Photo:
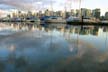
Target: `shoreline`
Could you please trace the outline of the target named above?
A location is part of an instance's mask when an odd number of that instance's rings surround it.
[[[46,23],[48,22],[42,23],[40,20],[40,23],[38,22],[32,22],[20,21],[0,21],[0,23],[32,23],[33,24],[34,23],[45,24],[61,24],[74,25],[107,25],[108,27],[108,23],[102,23],[100,22],[96,23],[84,22],[65,22],[67,23],[54,22]]]

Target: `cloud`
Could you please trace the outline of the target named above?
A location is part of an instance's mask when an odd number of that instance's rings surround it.
[[[0,4],[2,4],[7,5],[3,7],[5,7],[9,6],[14,8],[28,10],[39,9],[39,6],[43,4],[46,5],[50,4],[51,0],[0,0]],[[56,1],[52,0],[53,3],[56,3],[54,2]],[[40,3],[40,4],[37,3],[41,2]],[[1,8],[1,7],[0,6],[0,8]]]
[[[9,5],[1,4],[0,4],[0,10],[4,10],[11,9],[16,8]]]
[[[9,12],[4,10],[0,10],[0,17],[5,17],[8,13],[9,15]]]

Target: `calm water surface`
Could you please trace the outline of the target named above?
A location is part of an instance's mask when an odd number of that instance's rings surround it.
[[[108,27],[106,26],[76,26],[61,24],[52,24],[40,25],[28,23],[0,23],[0,72],[108,72]]]

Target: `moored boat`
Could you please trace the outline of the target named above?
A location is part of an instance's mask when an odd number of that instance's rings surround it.
[[[25,19],[25,22],[33,22],[40,23],[40,19],[36,17],[29,17]]]
[[[50,16],[46,21],[45,19],[45,23],[66,23],[66,20],[59,16]]]

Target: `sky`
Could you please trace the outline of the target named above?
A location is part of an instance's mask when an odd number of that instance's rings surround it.
[[[69,8],[70,7],[68,3],[71,3],[71,8],[78,9],[79,7],[79,0],[4,0],[0,0],[0,11],[13,9],[24,10],[44,10],[48,8],[49,10],[51,7],[51,1],[52,1],[53,9],[53,10],[57,11],[58,10],[64,10],[65,6],[66,3],[67,6],[65,7]],[[108,3],[107,5],[108,1],[108,0],[81,0],[81,7],[84,8],[93,9],[98,8],[102,9],[101,10],[103,16],[105,12],[108,11]]]

